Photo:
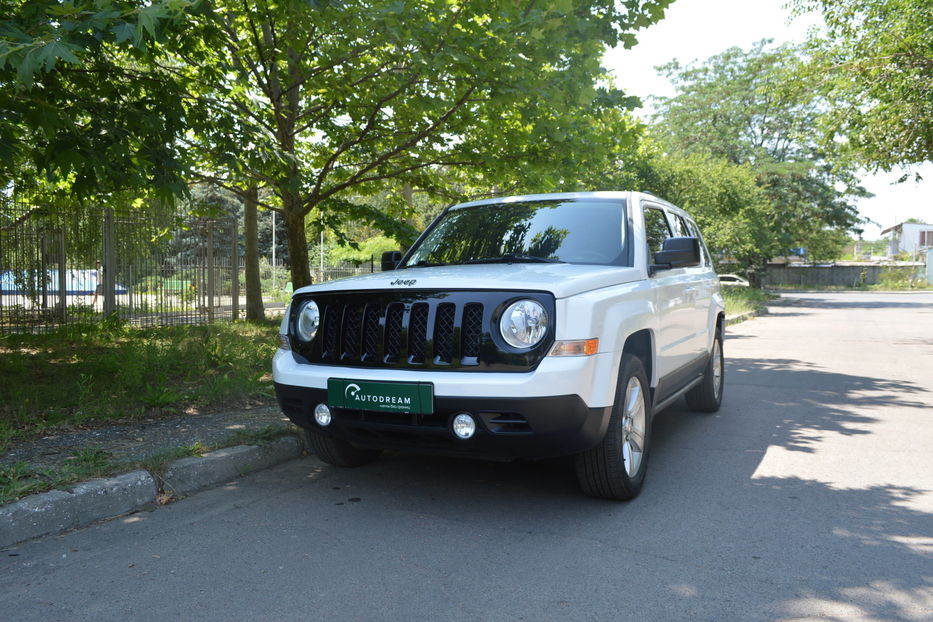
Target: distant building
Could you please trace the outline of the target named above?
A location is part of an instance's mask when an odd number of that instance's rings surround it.
[[[933,246],[933,224],[904,222],[882,231],[883,236],[887,235],[889,241],[888,256],[894,256],[904,252],[913,255]]]

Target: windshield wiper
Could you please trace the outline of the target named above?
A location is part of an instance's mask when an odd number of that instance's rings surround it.
[[[505,254],[500,256],[462,261],[459,263],[468,264],[506,263],[566,263],[561,260],[530,255],[518,254]]]

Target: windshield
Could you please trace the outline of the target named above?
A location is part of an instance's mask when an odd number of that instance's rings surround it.
[[[624,264],[625,230],[624,201],[616,199],[555,199],[551,200],[486,204],[450,210],[429,231],[422,241],[412,250],[403,267],[473,263],[560,262],[583,264],[618,265]]]

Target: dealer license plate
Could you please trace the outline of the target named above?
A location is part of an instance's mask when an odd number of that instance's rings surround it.
[[[428,414],[433,413],[433,383],[377,382],[330,378],[328,382],[328,404],[333,407],[358,409],[385,412]]]

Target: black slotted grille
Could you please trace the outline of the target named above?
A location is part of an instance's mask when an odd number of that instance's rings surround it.
[[[402,339],[402,324],[404,308],[401,303],[395,303],[388,306],[385,323],[384,347],[385,359],[386,362],[396,362],[400,356]]]
[[[462,356],[465,358],[475,358],[479,356],[481,340],[482,338],[483,305],[478,303],[470,303],[465,306],[463,316],[461,333],[462,339]]]
[[[453,357],[454,333],[455,305],[451,303],[443,303],[437,306],[437,312],[435,320],[434,337],[434,352],[436,361],[444,363],[450,363]]]
[[[427,333],[428,319],[428,307],[427,303],[417,303],[412,306],[408,330],[408,345],[409,361],[413,363],[420,363],[424,362]]]
[[[424,290],[402,291],[362,290],[358,291],[327,291],[296,296],[291,306],[290,331],[294,331],[300,305],[307,300],[315,300],[322,311],[321,325],[317,336],[308,342],[292,337],[291,342],[293,353],[299,363],[358,367],[480,372],[485,371],[526,372],[534,369],[546,355],[553,343],[553,328],[539,345],[522,352],[505,344],[498,331],[499,314],[513,301],[523,298],[535,299],[554,317],[554,297],[546,292],[462,290],[432,292]]]
[[[355,359],[359,357],[360,353],[361,329],[361,323],[362,309],[357,305],[346,305],[344,312],[344,316],[342,325],[341,342],[341,360]]]
[[[326,305],[322,330],[323,336],[323,347],[322,358],[329,360],[336,357],[338,343],[338,327],[341,308],[336,305]]]
[[[362,360],[367,362],[376,361],[378,354],[378,347],[381,335],[380,332],[379,320],[383,313],[383,309],[376,305],[367,305],[364,316],[363,327],[363,355]]]

